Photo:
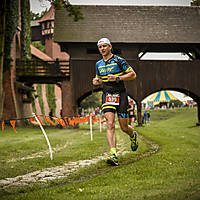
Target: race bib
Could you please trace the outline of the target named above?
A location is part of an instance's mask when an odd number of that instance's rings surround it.
[[[106,103],[112,105],[119,105],[119,101],[120,97],[119,94],[111,94],[107,93],[106,98]]]
[[[130,115],[133,115],[135,113],[132,111],[130,111]]]

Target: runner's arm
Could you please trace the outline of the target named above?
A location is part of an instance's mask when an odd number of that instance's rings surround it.
[[[124,80],[125,81],[130,80],[134,80],[136,78],[136,74],[134,70],[131,68],[127,73],[120,76],[119,77],[120,80]],[[108,80],[110,81],[114,81],[112,82],[116,81],[116,77],[118,77],[112,74],[109,74],[108,76]]]
[[[136,79],[136,74],[134,70],[132,68],[130,71],[125,74],[124,74],[120,76],[119,75],[120,80],[129,81],[127,80],[132,80]]]
[[[93,78],[93,84],[94,86],[98,86],[102,85],[102,79],[98,77],[94,77],[96,78]]]

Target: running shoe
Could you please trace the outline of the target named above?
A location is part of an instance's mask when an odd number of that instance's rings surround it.
[[[130,137],[131,143],[131,147],[132,151],[136,151],[138,147],[139,144],[137,140],[137,133],[135,130],[133,133],[133,137]]]
[[[117,158],[116,154],[111,154],[107,160],[107,164],[114,166],[118,166],[118,156]]]

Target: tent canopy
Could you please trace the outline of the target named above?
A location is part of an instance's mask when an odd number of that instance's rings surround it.
[[[148,102],[168,102],[172,100],[179,100],[169,91],[161,91],[154,93],[148,100]]]

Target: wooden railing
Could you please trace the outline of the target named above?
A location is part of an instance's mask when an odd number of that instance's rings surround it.
[[[32,83],[55,83],[64,81],[70,79],[70,70],[69,61],[62,61],[58,60],[54,61],[48,61],[28,60],[21,60],[17,59],[16,62],[16,80],[21,82]]]

